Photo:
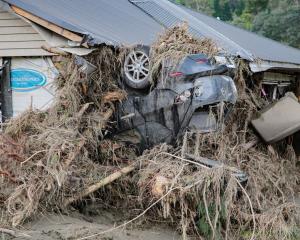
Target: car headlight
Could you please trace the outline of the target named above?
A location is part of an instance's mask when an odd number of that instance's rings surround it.
[[[199,97],[203,95],[204,91],[204,87],[202,85],[198,85],[200,86],[195,87],[194,91],[194,95],[197,97]]]
[[[175,100],[175,104],[176,102],[177,104],[186,102],[191,96],[191,91],[189,90],[185,90],[182,94],[178,95]]]

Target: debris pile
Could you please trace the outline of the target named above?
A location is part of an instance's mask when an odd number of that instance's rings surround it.
[[[158,38],[156,42],[155,41],[151,47],[151,59],[152,65],[151,70],[152,80],[158,79],[161,75],[161,69],[166,65],[172,65],[174,69],[178,63],[186,56],[190,54],[196,54],[201,53],[205,54],[210,57],[215,56],[220,50],[220,49],[215,42],[208,38],[199,39],[192,37],[189,33],[189,27],[187,23],[184,23],[168,30]]]
[[[300,216],[299,209],[293,201],[299,189],[299,166],[292,147],[288,142],[283,141],[272,146],[262,143],[250,127],[251,118],[259,109],[253,98],[260,99],[259,95],[247,88],[241,75],[247,75],[244,69],[237,69],[236,81],[241,94],[229,117],[225,118],[220,111],[215,111],[211,114],[218,114],[220,131],[209,133],[186,132],[182,140],[174,146],[162,144],[144,152],[141,156],[137,157],[135,147],[116,140],[109,134],[113,132],[113,115],[119,102],[126,98],[126,92],[119,88],[123,55],[126,50],[102,46],[85,58],[96,67],[96,71],[89,76],[77,62],[76,57],[62,58],[58,67],[61,73],[57,81],[57,96],[55,104],[46,112],[29,111],[7,123],[0,139],[0,200],[1,224],[7,227],[20,225],[40,212],[64,210],[71,204],[90,198],[94,194],[108,205],[133,209],[142,209],[140,216],[146,221],[166,219],[183,234],[184,240],[189,235],[209,239],[247,239],[291,239],[296,238],[299,230]],[[163,61],[171,57],[178,59],[188,54],[201,52],[212,56],[220,51],[211,40],[191,38],[185,25],[170,30],[154,44],[152,50],[153,76],[157,76]],[[217,160],[222,164],[211,168],[196,159],[203,158]],[[248,175],[247,181],[240,181],[235,174],[237,167]],[[217,109],[225,107],[221,103]],[[130,173],[131,176],[121,177]]]
[[[255,237],[259,239],[291,239],[295,238],[299,224],[299,207],[293,202],[293,198],[299,189],[299,169],[296,165],[296,160],[290,145],[286,146],[286,151],[280,153],[271,146],[266,146],[261,143],[257,143],[255,136],[250,130],[243,125],[236,125],[232,122],[222,131],[210,134],[186,133],[184,145],[176,149],[165,146],[161,146],[150,158],[151,162],[146,169],[141,172],[140,183],[142,198],[148,200],[147,205],[161,199],[160,204],[154,216],[169,217],[180,227],[184,234],[192,234],[204,236],[208,236],[212,239],[220,239],[225,238],[234,239]],[[217,159],[222,162],[223,166],[215,169],[208,168],[200,162],[190,161],[190,154],[201,158]],[[248,180],[246,184],[240,183],[233,173],[235,171],[234,165],[248,174]],[[243,114],[243,109],[247,106],[245,102],[240,102],[235,109],[235,121]]]
[[[100,144],[103,137],[103,133],[108,126],[108,122],[114,111],[114,102],[123,100],[127,95],[116,86],[113,78],[118,76],[117,60],[113,51],[107,47],[98,51],[94,61],[98,68],[97,75],[98,81],[94,81],[95,76],[88,78],[75,63],[75,59],[71,59],[71,63],[66,64],[66,70],[57,81],[58,94],[55,104],[47,112],[29,111],[8,123],[2,136],[2,149],[1,170],[8,174],[1,176],[1,193],[6,192],[5,200],[4,211],[9,213],[9,222],[14,226],[18,225],[38,211],[47,206],[54,208],[53,203],[57,203],[77,192],[83,187],[101,179],[104,175],[115,170],[113,162],[107,167],[104,159],[98,158],[101,154]],[[15,150],[10,153],[10,148]]]

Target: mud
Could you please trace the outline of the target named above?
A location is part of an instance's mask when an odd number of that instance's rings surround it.
[[[67,240],[84,239],[89,236],[114,228],[117,222],[122,224],[122,216],[118,213],[101,212],[101,214],[97,216],[89,216],[85,214],[81,214],[77,212],[74,212],[68,215],[54,214],[49,214],[41,217],[23,226],[23,230],[19,231],[18,235],[25,235],[18,237],[12,237],[6,234],[0,234],[0,240],[8,239],[29,240],[27,239],[36,240]],[[181,239],[175,230],[163,225],[155,226],[149,224],[147,227],[144,224],[142,228],[137,226],[133,227],[127,227],[127,229],[121,229],[115,230],[109,233],[91,237],[86,239],[117,240],[177,240]]]

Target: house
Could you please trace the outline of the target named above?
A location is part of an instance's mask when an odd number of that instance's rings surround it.
[[[300,50],[296,49],[228,24],[216,19],[164,0],[66,0],[0,0],[0,66],[5,64],[2,73],[2,113],[6,118],[19,113],[30,106],[41,109],[49,104],[53,96],[53,89],[50,84],[57,73],[51,62],[51,57],[64,52],[69,52],[79,55],[85,55],[92,51],[94,47],[103,44],[116,46],[125,45],[134,45],[138,44],[149,45],[156,39],[157,35],[166,29],[183,22],[188,22],[192,34],[198,37],[206,37],[211,38],[219,44],[225,54],[248,61],[253,74],[260,78],[267,87],[277,89],[288,84],[293,80],[300,80]],[[24,84],[25,76],[34,82]]]

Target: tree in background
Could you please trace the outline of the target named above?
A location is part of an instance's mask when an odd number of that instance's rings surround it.
[[[231,9],[228,1],[220,0],[213,0],[213,11],[214,9],[213,16],[216,17],[217,17],[224,21],[228,21],[232,20],[232,9]]]
[[[175,0],[176,3],[179,4],[183,5],[192,9],[194,9],[201,12],[205,13],[209,15],[213,15],[213,12],[214,14],[213,8],[211,4],[211,0]]]
[[[262,11],[264,11],[268,6],[269,0],[246,0],[246,5],[245,10],[255,15]]]
[[[280,7],[273,10],[269,10],[259,13],[254,19],[252,30],[257,33],[270,38],[287,44],[294,47],[300,48],[300,6],[288,6],[284,8]]]
[[[300,48],[300,0],[175,0],[177,3],[182,4],[195,10],[200,11],[240,27],[248,30],[287,44],[294,47]]]
[[[185,6],[205,13],[212,16],[217,17],[224,21],[230,21],[233,19],[233,15],[237,14],[238,15],[242,14],[243,11],[245,7],[245,3],[244,0],[175,0],[176,3],[181,4]]]
[[[267,37],[287,44],[294,47],[300,48],[300,0],[246,0],[246,4],[245,8],[243,12],[240,16],[235,16],[232,22],[234,24],[241,27]]]

